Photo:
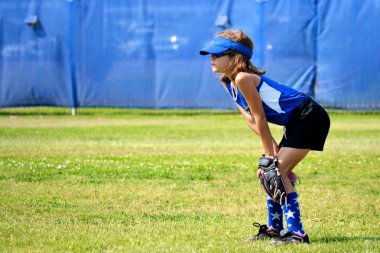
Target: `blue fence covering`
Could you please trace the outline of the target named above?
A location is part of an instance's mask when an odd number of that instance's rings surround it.
[[[380,110],[380,35],[379,31],[380,17],[380,0],[238,0],[132,0],[0,0],[0,107],[30,106],[99,107],[168,108],[200,108],[231,109],[235,106],[219,83],[218,78],[211,71],[209,58],[199,56],[198,51],[218,32],[228,28],[245,30],[255,41],[253,61],[256,66],[265,68],[269,77],[309,94],[325,106],[334,108]]]

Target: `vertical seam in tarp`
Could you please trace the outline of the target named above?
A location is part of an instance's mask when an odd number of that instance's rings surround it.
[[[314,78],[312,84],[312,96],[315,96],[316,92],[317,85],[318,79],[318,65],[319,61],[318,57],[319,45],[319,28],[318,9],[318,4],[319,4],[318,0],[315,0],[314,3],[314,25],[312,29],[314,29],[314,33],[310,33],[314,36],[314,50],[313,54],[314,68]]]
[[[69,6],[68,13],[67,44],[68,55],[67,62],[67,70],[68,78],[71,94],[71,105],[72,109],[76,109],[78,105],[77,104],[76,80],[75,71],[74,50],[74,25],[75,9],[76,7],[74,3],[77,0],[68,0]]]
[[[230,18],[232,5],[233,5],[233,1],[231,0],[224,0],[221,4],[219,9],[217,17],[214,23],[214,25],[222,29],[227,29],[231,27],[232,26]]]
[[[4,83],[4,78],[3,76],[4,68],[3,61],[4,63],[3,50],[3,43],[4,45],[3,38],[4,34],[3,23],[3,17],[0,17],[0,108],[4,106],[3,105],[4,101],[2,101],[3,96],[2,95],[2,90]]]
[[[260,18],[259,31],[260,37],[259,35],[260,40],[259,42],[261,50],[259,56],[260,63],[259,64],[260,68],[264,66],[265,66],[265,39],[264,35],[265,27],[264,29],[265,23],[265,4],[266,0],[260,0],[259,3],[259,8],[260,14],[259,12]]]

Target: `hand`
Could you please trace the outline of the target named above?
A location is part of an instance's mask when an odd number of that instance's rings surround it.
[[[260,178],[264,172],[263,169],[264,168],[259,168],[257,172],[257,176],[259,180]]]
[[[258,169],[257,174],[258,179],[262,178],[261,177],[264,173],[264,168],[266,168],[274,163],[276,158],[275,157],[262,155],[259,161]]]

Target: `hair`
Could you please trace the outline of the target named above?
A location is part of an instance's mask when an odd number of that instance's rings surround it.
[[[265,70],[262,70],[255,67],[250,60],[251,59],[247,56],[238,52],[232,56],[229,56],[234,58],[233,61],[232,75],[231,78],[234,79],[239,72],[246,72],[259,75],[265,73]],[[241,30],[226,30],[217,34],[217,36],[229,39],[242,44],[252,50],[254,49],[254,44],[247,34]],[[230,78],[223,74],[219,81],[225,84],[231,81]]]

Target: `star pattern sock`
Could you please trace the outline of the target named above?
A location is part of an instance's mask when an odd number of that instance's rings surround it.
[[[283,229],[283,214],[282,209],[280,204],[275,202],[274,202],[268,195],[266,200],[267,204],[268,216],[268,227],[274,229],[279,232]]]
[[[286,218],[287,228],[289,230],[297,233],[301,235],[304,235],[305,233],[303,229],[302,224],[299,205],[297,192],[294,192],[287,195],[287,205],[285,201],[283,201],[281,205],[283,212]]]

